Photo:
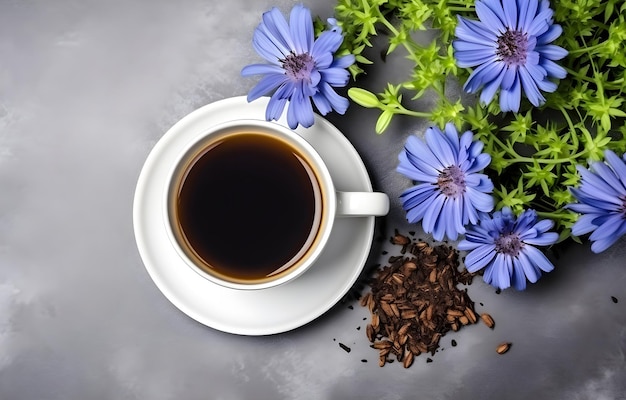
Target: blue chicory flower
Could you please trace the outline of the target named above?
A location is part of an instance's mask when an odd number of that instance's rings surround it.
[[[558,234],[554,232],[546,232],[555,224],[550,220],[538,220],[536,212],[532,210],[526,210],[517,219],[509,207],[505,207],[500,211],[493,213],[493,217],[488,216],[480,220],[479,225],[468,226],[465,239],[459,242],[458,249],[470,251],[465,258],[465,264],[468,271],[474,273],[485,267],[483,277],[484,281],[493,286],[503,289],[513,286],[518,290],[525,290],[527,280],[534,284],[541,276],[542,272],[550,272],[555,268],[542,251],[534,246],[547,246],[555,243],[558,239]]]
[[[454,55],[460,67],[478,67],[471,73],[463,89],[470,93],[475,93],[482,89],[480,101],[489,104],[500,87],[500,107],[502,111],[519,111],[522,91],[534,106],[539,106],[546,102],[541,92],[554,92],[558,85],[550,79],[556,78],[563,79],[566,75],[566,70],[553,61],[563,59],[568,54],[566,50],[551,43],[562,34],[561,25],[553,24],[553,11],[548,0],[476,0],[475,7],[479,22],[459,17],[455,33],[458,39],[453,41]]]
[[[418,183],[404,192],[401,197],[408,221],[414,223],[421,220],[424,231],[432,234],[436,240],[442,240],[445,235],[452,240],[456,240],[458,235],[465,232],[464,226],[478,221],[480,213],[490,212],[494,205],[493,198],[490,194],[493,189],[493,184],[487,176],[478,172],[490,164],[491,158],[488,154],[482,153],[483,143],[479,141],[473,141],[472,131],[467,131],[460,136],[453,124],[449,122],[445,128],[445,135],[438,127],[430,127],[425,133],[425,140],[413,135],[407,139],[404,149],[400,154],[397,171]]]
[[[333,87],[343,87],[349,82],[348,67],[354,63],[355,57],[351,55],[335,58],[334,54],[342,43],[343,37],[340,28],[335,24],[328,30],[323,32],[315,40],[313,22],[310,10],[302,5],[297,5],[292,8],[288,22],[276,7],[263,14],[262,21],[254,32],[253,45],[255,49],[270,64],[254,64],[243,67],[242,76],[265,75],[249,93],[247,97],[249,102],[262,96],[272,94],[265,115],[267,120],[279,120],[288,102],[287,117],[288,124],[293,130],[299,125],[310,127],[314,122],[312,100],[320,114],[325,115],[332,110],[344,115],[350,102],[336,93]]]
[[[600,161],[592,163],[588,170],[580,165],[576,167],[582,178],[581,183],[578,188],[570,188],[571,192],[578,202],[568,205],[569,209],[581,214],[577,221],[572,227],[572,234],[578,236],[592,232],[589,238],[592,242],[591,250],[596,253],[600,253],[612,245],[622,236],[626,233],[626,163],[626,154],[622,160],[613,151],[607,150],[604,153],[606,163]]]

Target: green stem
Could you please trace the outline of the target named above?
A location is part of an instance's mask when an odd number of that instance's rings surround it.
[[[592,51],[603,46],[604,44],[604,42],[602,42],[595,45],[587,47],[583,47],[569,51],[569,56],[578,54],[586,52]]]
[[[588,150],[583,150],[578,153],[572,155],[567,158],[549,159],[540,159],[542,158],[537,159],[530,157],[517,157],[508,161],[512,164],[521,162],[528,163],[536,162],[540,164],[556,164],[569,163],[578,158],[588,153]]]
[[[598,81],[595,79],[583,74],[581,74],[574,70],[568,67],[564,67],[568,75],[572,76],[578,80],[588,82],[597,85]],[[602,82],[602,87],[608,90],[617,90],[622,88],[623,78],[621,78],[613,81]]]
[[[531,163],[536,162],[540,164],[546,164],[548,165],[553,164],[570,163],[573,159],[577,159],[582,156],[589,152],[587,149],[583,150],[578,153],[571,155],[567,158],[549,159],[537,159],[530,157],[523,157],[518,154],[511,146],[504,143],[496,136],[492,134],[491,138],[504,150],[513,157],[508,160],[509,165],[517,163]]]
[[[388,21],[382,13],[379,8],[377,8],[378,14],[380,18],[380,22],[384,24],[387,29],[392,33],[397,36],[399,33],[395,26]]]
[[[562,212],[550,212],[536,211],[536,212],[539,217],[560,220],[564,218],[564,213]]]
[[[468,12],[472,11],[472,8],[469,8],[465,6],[448,6],[447,9],[454,12]]]
[[[399,114],[411,116],[421,118],[428,118],[428,119],[432,117],[432,113],[423,112],[419,112],[407,109],[403,107],[399,108],[396,108],[395,114]]]
[[[574,124],[573,123],[569,114],[562,105],[559,108],[563,115],[570,129],[572,143],[575,149],[579,148],[579,143]]]
[[[417,61],[417,57],[415,57],[415,50],[420,50],[424,49],[416,43],[411,40],[408,36],[407,39],[402,41],[402,45],[405,49],[410,55],[412,59]],[[377,11],[380,21],[393,35],[398,36],[400,33],[392,23],[388,21],[378,7]],[[423,65],[419,65],[419,66],[423,68]]]
[[[436,85],[431,85],[431,88],[438,94],[440,98],[444,99],[446,98],[445,93],[445,80],[442,85],[441,89],[435,86]]]
[[[449,0],[445,3],[447,4],[447,8],[453,8],[449,5],[458,6],[454,8],[463,8],[464,11],[471,11],[473,8],[473,6],[468,6],[468,3],[465,1],[459,1]]]
[[[513,159],[519,159],[520,157],[517,153],[511,146],[506,144],[500,140],[497,136],[492,134],[490,137],[494,141],[503,149],[509,154],[515,158]]]
[[[596,81],[586,75],[580,74],[576,71],[570,68],[566,67],[564,67],[568,75],[570,75],[578,79],[593,83]]]
[[[593,82],[595,83],[598,90],[597,91],[598,95],[602,102],[604,102],[604,93],[603,82],[597,78],[598,76],[598,70],[591,54],[588,54],[589,61],[591,65],[592,69],[594,73],[594,78]],[[585,40],[584,36],[581,35],[580,37],[585,47],[587,47],[587,44]]]

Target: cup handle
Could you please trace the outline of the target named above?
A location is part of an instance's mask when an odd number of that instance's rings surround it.
[[[389,210],[389,199],[386,193],[378,192],[346,192],[336,191],[337,203],[337,216],[354,216],[358,217],[367,216],[386,216]]]

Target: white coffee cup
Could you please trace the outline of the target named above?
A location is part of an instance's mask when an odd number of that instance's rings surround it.
[[[277,123],[250,119],[242,119],[219,124],[201,133],[179,154],[169,175],[164,192],[166,231],[179,256],[195,271],[212,282],[233,289],[264,289],[285,283],[301,275],[315,263],[327,244],[336,218],[347,217],[383,216],[389,212],[389,197],[383,192],[345,192],[336,190],[325,162],[315,149],[297,133]]]

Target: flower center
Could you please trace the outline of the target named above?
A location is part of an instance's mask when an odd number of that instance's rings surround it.
[[[518,234],[514,233],[503,233],[496,239],[495,243],[497,252],[505,254],[511,256],[516,257],[519,253],[524,245],[520,238]]]
[[[465,180],[465,176],[462,170],[456,165],[452,165],[447,167],[440,173],[438,178],[437,183],[441,192],[448,197],[457,197],[464,193],[466,186]]]
[[[309,80],[312,71],[314,66],[314,60],[308,53],[298,54],[290,53],[282,62],[282,66],[288,76],[293,80],[298,81],[305,80]]]
[[[525,64],[528,48],[528,35],[522,32],[508,29],[502,35],[498,37],[497,42],[498,46],[496,52],[497,56],[509,66],[514,65],[516,66]]]

